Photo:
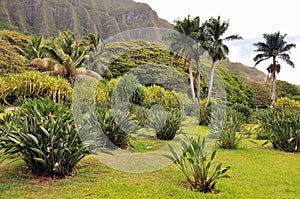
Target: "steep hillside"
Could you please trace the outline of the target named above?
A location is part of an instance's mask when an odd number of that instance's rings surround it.
[[[0,76],[7,73],[19,73],[29,69],[29,65],[28,67],[25,60],[21,55],[18,49],[22,48],[26,45],[28,37],[20,33],[13,31],[6,31],[0,30]]]
[[[228,60],[223,60],[219,62],[218,61],[217,66],[222,68],[230,72],[236,76],[240,77],[242,81],[250,82],[265,83],[267,79],[267,75],[261,71],[253,67],[248,67],[240,63],[235,62],[231,62]]]
[[[150,8],[147,4],[137,3],[131,0],[12,0],[0,0],[0,29],[18,30],[25,33],[34,33],[48,36],[57,34],[58,30],[63,30],[68,29],[75,33],[78,36],[82,36],[90,32],[95,33],[101,33],[103,38],[106,38],[110,36],[129,29],[144,27],[153,27],[151,26],[171,28],[173,26],[165,20],[158,18],[157,13]]]

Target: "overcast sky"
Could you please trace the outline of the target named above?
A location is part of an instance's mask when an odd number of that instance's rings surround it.
[[[279,79],[295,84],[300,85],[300,8],[296,0],[286,0],[282,1],[276,0],[252,0],[248,1],[226,0],[210,0],[206,1],[200,0],[134,0],[137,2],[141,2],[146,3],[151,6],[153,10],[157,12],[159,17],[165,19],[171,23],[173,23],[175,19],[182,19],[190,14],[192,18],[198,16],[200,16],[201,23],[213,16],[214,17],[220,16],[222,20],[229,20],[230,25],[226,35],[234,34],[238,34],[245,39],[241,41],[228,42],[227,44],[230,48],[229,59],[234,62],[240,62],[248,66],[253,66],[254,64],[253,58],[255,55],[253,43],[260,41],[265,41],[261,38],[263,33],[273,33],[279,31],[283,34],[287,34],[286,39],[289,43],[294,43],[298,46],[292,50],[290,55],[295,64],[295,68],[294,69],[279,60],[282,66],[282,69],[278,76]],[[260,63],[257,68],[265,72],[268,65],[270,64],[271,60]]]

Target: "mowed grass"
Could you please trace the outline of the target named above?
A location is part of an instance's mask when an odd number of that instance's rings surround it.
[[[281,198],[300,198],[300,153],[289,153],[277,151],[254,144],[248,140],[245,140],[241,148],[237,150],[218,150],[216,159],[224,164],[223,166],[232,166],[228,173],[232,177],[229,179],[221,179],[216,186],[220,193],[214,194],[205,194],[191,191],[184,176],[178,168],[173,164],[159,170],[153,172],[139,173],[128,173],[112,169],[102,163],[92,155],[85,157],[78,165],[73,175],[65,179],[59,180],[53,180],[49,178],[35,177],[28,173],[22,161],[18,161],[9,165],[5,164],[0,164],[0,198],[95,198],[178,198],[182,199],[189,198]],[[153,151],[168,144],[164,141],[160,141],[150,137],[151,138],[145,139],[138,138],[132,143],[136,146],[136,150],[142,152]],[[200,127],[199,131],[205,131],[206,127]]]

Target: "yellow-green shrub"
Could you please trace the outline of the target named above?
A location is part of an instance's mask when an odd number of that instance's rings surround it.
[[[292,110],[296,111],[300,111],[300,102],[298,101],[296,101],[287,97],[282,98],[278,99],[276,103],[275,102],[275,107],[282,110],[288,110],[292,111]]]
[[[114,88],[117,84],[119,82],[120,78],[116,78],[109,81],[99,81],[99,83],[98,83],[95,95],[95,101],[98,102],[111,102],[111,95]]]
[[[26,72],[18,74],[11,74],[1,77],[0,78],[0,100],[5,103],[13,103],[17,100],[21,100],[27,98],[34,98],[39,96],[42,97],[49,97],[56,101],[58,100],[58,98],[62,101],[72,101],[72,89],[69,83],[65,79],[58,77],[43,75],[39,72],[30,71],[32,72]]]
[[[146,87],[142,87],[144,91],[145,95],[144,104],[148,104],[159,103],[164,104],[166,108],[172,108],[180,106],[176,95],[174,91],[170,91],[165,89],[162,87],[155,85],[151,85],[153,86]]]
[[[177,99],[177,95],[174,91],[170,91],[165,89],[162,87],[155,85],[154,85],[146,87],[147,86],[141,86],[142,91],[143,89],[144,95],[143,104],[146,105],[150,105],[155,103],[159,103],[163,104],[167,108],[171,108],[178,107],[179,105],[179,100]],[[95,96],[95,101],[98,102],[111,102],[111,96],[113,91],[120,80],[120,78],[116,78],[106,82],[101,80],[98,84]]]

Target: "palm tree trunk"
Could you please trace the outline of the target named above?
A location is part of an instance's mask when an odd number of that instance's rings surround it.
[[[272,77],[273,75],[272,82],[271,96],[272,102],[271,107],[274,108],[276,100],[276,72],[275,70],[273,74]]]
[[[200,64],[199,60],[196,60],[196,68],[197,72],[195,77],[196,81],[197,85],[196,83],[197,93],[197,102],[199,106],[200,104],[200,96],[201,92],[200,81]]]
[[[192,66],[193,65],[189,64],[189,71],[190,81],[190,85],[192,97],[193,102],[196,102],[196,99],[194,87],[194,82],[193,78],[194,80]]]
[[[214,76],[215,62],[213,61],[212,63],[210,77],[209,87],[208,90],[207,101],[205,105],[207,107],[210,101],[212,91]]]

